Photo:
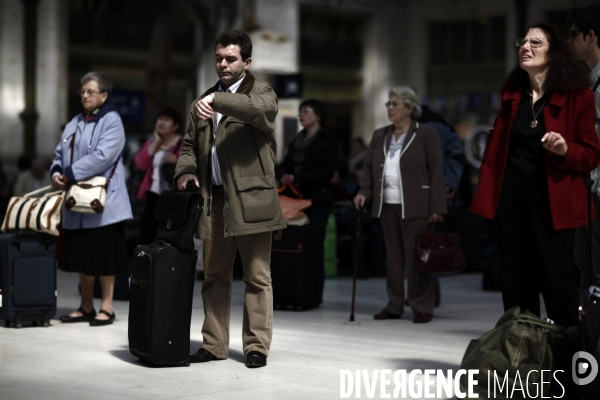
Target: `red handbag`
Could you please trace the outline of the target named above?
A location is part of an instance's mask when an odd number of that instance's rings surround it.
[[[427,233],[416,238],[414,261],[417,273],[427,273],[444,274],[460,272],[466,268],[466,264],[460,243],[460,235],[456,233],[448,233],[445,223],[442,223],[444,233],[434,233],[434,222],[431,222]]]

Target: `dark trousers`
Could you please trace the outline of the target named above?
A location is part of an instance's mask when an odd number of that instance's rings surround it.
[[[575,229],[553,230],[549,202],[521,199],[501,194],[494,224],[494,231],[498,247],[500,261],[502,268],[502,292],[505,311],[513,307],[518,306],[540,316],[539,292],[541,290],[546,308],[548,318],[565,327],[577,324],[578,308],[578,273],[574,257]]]
[[[155,193],[149,192],[145,204],[145,208],[140,221],[140,229],[138,237],[138,244],[149,244],[153,243],[160,223],[156,219],[155,215],[158,204],[159,195]]]
[[[318,290],[320,303],[322,303],[322,299],[324,286],[325,276],[324,249],[324,244],[326,233],[326,228],[330,214],[331,206],[329,203],[321,204],[317,203],[308,208],[305,212],[310,220],[310,223],[307,228],[307,240],[311,240],[312,254],[309,255],[311,264],[315,265],[317,272]]]

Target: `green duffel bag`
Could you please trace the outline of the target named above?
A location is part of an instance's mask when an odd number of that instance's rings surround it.
[[[472,390],[482,399],[494,398],[498,399],[517,398],[540,398],[548,395],[550,384],[557,384],[552,377],[553,361],[552,341],[566,336],[566,330],[562,327],[543,320],[528,311],[521,311],[519,307],[514,307],[507,311],[499,320],[494,328],[477,339],[471,341],[462,360],[460,368],[464,369],[479,370],[477,384]],[[468,383],[467,376],[463,375],[460,379],[460,387],[463,392],[468,393]]]

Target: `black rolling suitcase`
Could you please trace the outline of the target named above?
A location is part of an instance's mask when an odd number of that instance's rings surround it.
[[[4,320],[5,326],[9,326],[11,322],[15,328],[21,328],[24,322],[30,322],[47,327],[51,318],[56,314],[56,238],[48,234],[33,232],[15,232],[0,234],[0,319]]]
[[[313,252],[307,237],[310,233],[310,226],[289,226],[285,229],[273,232],[271,259],[271,273],[273,290],[274,308],[281,309],[306,310],[319,305],[319,289],[316,266],[312,259]]]
[[[129,327],[128,335],[130,352],[142,361],[146,361],[158,366],[189,366],[191,316],[197,257],[197,252],[194,248],[193,238],[203,207],[203,197],[195,192],[182,192],[166,190],[161,194],[155,216],[160,223],[154,244],[137,246],[133,253],[130,292]]]
[[[129,344],[130,352],[141,360],[160,366],[189,366],[190,332],[194,282],[197,252],[182,251],[163,242],[159,242],[149,245],[139,245],[133,253],[129,319]]]

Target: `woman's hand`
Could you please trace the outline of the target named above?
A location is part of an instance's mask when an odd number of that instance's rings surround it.
[[[284,186],[291,184],[294,182],[294,176],[290,174],[286,174],[282,176],[280,180],[281,184]]]
[[[362,209],[366,201],[366,197],[362,195],[356,195],[354,199],[354,204],[357,209]]]
[[[154,131],[153,136],[154,136],[154,140],[148,145],[147,150],[148,154],[152,156],[156,153],[157,149],[161,146],[163,141],[163,137],[156,131]]]
[[[541,140],[543,147],[555,154],[565,157],[567,152],[568,148],[565,140],[560,133],[553,132],[547,132]]]
[[[169,153],[165,156],[163,164],[176,164],[178,159],[177,155],[176,155],[172,153]]]
[[[443,221],[443,215],[439,214],[431,214],[429,218],[429,223],[434,222],[439,222]]]
[[[52,182],[53,186],[56,190],[64,190],[67,186],[67,180],[66,176],[64,174],[60,175],[56,175],[52,178]]]

